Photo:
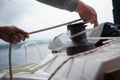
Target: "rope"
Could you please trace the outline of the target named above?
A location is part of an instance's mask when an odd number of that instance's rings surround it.
[[[69,24],[82,20],[83,19],[79,19],[72,21],[68,22],[58,25],[47,28],[35,31],[28,33],[31,34],[32,34],[44,31],[56,28]],[[12,43],[10,43],[9,50],[9,68],[10,80],[13,80],[12,67]]]
[[[61,24],[47,28],[35,31],[28,33],[31,34],[36,33],[48,30],[56,28],[69,24],[82,20],[83,19],[78,19],[73,21],[72,21]]]
[[[37,31],[30,32],[29,34],[34,34],[34,33],[42,32],[42,31],[50,30],[51,29],[57,28],[69,24],[82,20],[82,19],[77,19],[78,20],[70,21],[70,22],[64,23],[59,25],[56,25],[56,26],[52,26],[53,27],[45,28],[45,29],[37,30]],[[12,76],[12,56],[11,55],[12,55],[12,44],[10,43],[10,46],[9,46],[9,73],[10,73],[10,80],[13,80],[13,76]],[[81,55],[81,54],[74,55],[66,60],[66,61],[63,62],[63,64],[62,63],[60,67],[58,67],[58,69],[49,78],[48,80],[51,80],[52,77],[55,75],[60,68],[66,63],[70,60]],[[88,29],[88,30],[85,30],[81,32],[78,32],[77,34],[71,36],[70,38],[73,38],[78,36],[84,33],[86,33],[86,32],[97,28],[93,28],[93,29]],[[84,52],[84,54],[89,54],[90,52],[93,52],[99,48],[96,48],[89,51],[88,52],[86,51],[86,52]],[[105,38],[98,37],[97,39],[106,39],[107,38],[107,39],[114,39],[114,37],[105,37]],[[91,39],[96,39],[96,38],[91,38]],[[89,39],[90,39],[90,38]],[[99,47],[100,48],[100,47]]]
[[[28,33],[31,34],[32,34],[44,31],[56,28],[69,24],[82,20],[83,19],[78,19],[73,21],[72,21],[58,25],[47,28],[35,31]],[[12,69],[12,45],[10,42],[9,51],[9,68],[10,80],[13,80]],[[49,78],[48,80],[51,80],[52,78],[62,66],[70,60],[76,57],[81,56],[81,54],[76,54],[78,55],[72,55],[74,56],[70,57],[61,64],[56,70]],[[71,36],[70,38],[73,38],[78,36],[82,34],[87,32],[88,31],[95,29],[95,28],[91,29],[85,30],[81,32],[79,32],[76,34]],[[96,49],[93,49],[89,51],[84,52],[83,54],[88,54],[97,50],[98,48],[94,48]],[[110,39],[114,39],[114,37],[107,37],[103,38],[99,37],[96,39],[107,39],[105,38]],[[93,38],[91,39],[95,39],[97,38]],[[100,48],[102,47],[98,47]]]
[[[9,68],[10,80],[13,80],[12,69],[12,43],[10,43],[9,50]]]
[[[88,29],[77,33],[73,35],[70,37],[71,39],[76,37],[82,34],[88,32],[86,31],[90,31],[93,30],[93,27],[92,29]],[[95,28],[96,29],[95,27],[94,30]]]
[[[95,48],[96,49],[92,49],[88,51],[87,51],[77,54],[70,56],[69,58],[62,62],[60,66],[59,65],[57,69],[55,69],[55,70],[50,76],[48,79],[49,80],[51,80],[58,71],[70,60],[81,56],[83,55],[87,55],[96,51],[99,49],[104,47],[107,46],[111,45],[111,43],[105,45]]]

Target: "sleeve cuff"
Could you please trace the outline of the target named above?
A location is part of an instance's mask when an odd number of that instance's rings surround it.
[[[78,4],[78,0],[68,0],[70,1],[64,4],[66,10],[70,11],[71,12],[75,11],[76,7],[77,9]]]

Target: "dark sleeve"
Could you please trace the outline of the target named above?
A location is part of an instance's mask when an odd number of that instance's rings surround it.
[[[120,24],[120,0],[112,0],[113,8],[113,15],[114,21],[116,24]]]
[[[60,8],[61,9],[65,9],[69,11],[75,11],[76,8],[78,4],[78,0],[36,0],[38,1],[48,5],[50,5],[54,7]]]

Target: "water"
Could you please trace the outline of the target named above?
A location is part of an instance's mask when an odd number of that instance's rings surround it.
[[[29,45],[27,48],[28,53],[29,61],[30,62],[40,63],[41,61],[41,57],[40,59],[39,52],[41,54],[43,58],[47,56],[47,55],[51,53],[51,50],[48,49],[48,43],[44,43],[46,44],[39,44],[39,51],[38,48],[34,45]],[[25,48],[23,47],[13,47],[12,52],[12,61],[13,65],[12,63],[13,66],[18,66],[24,64],[26,64],[26,59]],[[8,67],[9,63],[8,62],[8,55],[9,49],[7,46],[6,48],[0,49],[0,72],[2,72],[2,69],[6,67]]]

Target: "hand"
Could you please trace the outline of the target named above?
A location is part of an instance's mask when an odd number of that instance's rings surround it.
[[[97,15],[94,9],[91,7],[87,5],[81,1],[79,0],[79,3],[77,9],[76,7],[76,12],[78,12],[82,20],[83,18],[84,22],[90,22],[92,25],[93,23],[95,28],[98,24],[97,17]]]
[[[0,38],[4,40],[5,41],[9,42],[13,44],[17,44],[16,43],[21,41],[21,40],[25,41],[24,40],[29,37],[27,32],[24,31],[20,29],[15,26],[2,26],[4,27],[0,27]]]

